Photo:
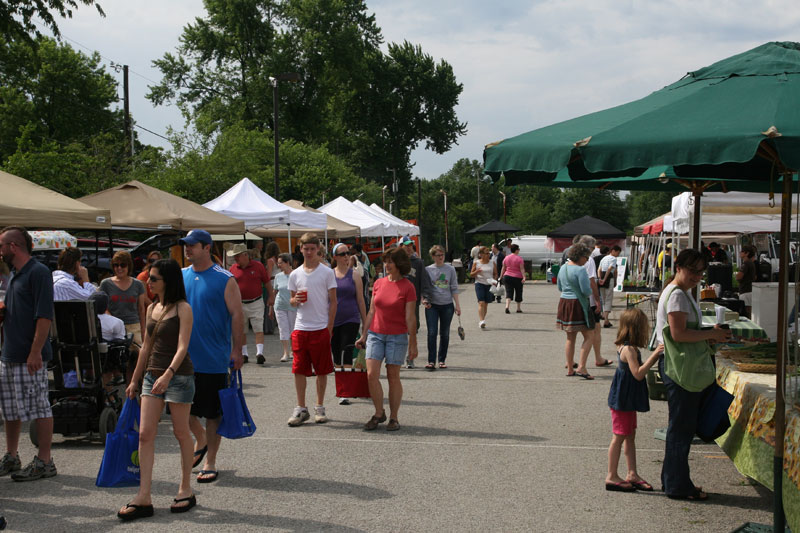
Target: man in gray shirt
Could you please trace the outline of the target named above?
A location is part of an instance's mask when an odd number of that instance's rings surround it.
[[[32,240],[26,229],[12,226],[0,230],[0,257],[14,271],[5,298],[5,316],[3,322],[4,341],[0,361],[0,409],[3,415],[7,447],[7,452],[0,462],[0,475],[11,474],[14,481],[26,481],[56,476],[57,470],[50,455],[53,429],[52,413],[49,400],[47,362],[52,359],[49,331],[54,316],[52,279],[49,269],[31,257]],[[18,451],[22,422],[28,420],[35,424],[39,442],[39,452],[23,470]]]

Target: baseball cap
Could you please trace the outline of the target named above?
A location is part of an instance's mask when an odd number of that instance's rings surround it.
[[[199,242],[209,245],[212,244],[212,240],[211,236],[207,231],[200,229],[196,229],[190,231],[185,237],[179,240],[179,244],[184,244],[193,245]]]
[[[406,245],[414,243],[410,236],[407,235],[403,237],[401,241],[403,245]]]

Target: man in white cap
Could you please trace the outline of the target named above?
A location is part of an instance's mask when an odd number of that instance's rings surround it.
[[[255,335],[258,364],[264,364],[265,358],[263,354],[264,346],[264,333],[263,329],[264,317],[263,287],[266,287],[270,298],[272,298],[272,289],[269,275],[261,262],[251,259],[249,251],[245,244],[235,244],[227,253],[228,257],[233,258],[236,262],[229,268],[236,280],[241,294],[243,317],[243,330],[246,335],[249,322]],[[248,350],[246,342],[242,342],[242,354],[244,363],[248,362]]]

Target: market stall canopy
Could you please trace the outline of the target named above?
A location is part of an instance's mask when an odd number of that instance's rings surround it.
[[[495,220],[491,220],[491,221],[466,231],[467,234],[490,233],[513,233],[521,230],[520,228]]]
[[[360,234],[360,227],[350,224],[331,215],[327,215],[327,231],[329,237],[341,239],[346,238],[358,237]],[[301,201],[295,200],[288,200],[283,204],[296,209],[304,209],[318,214],[320,211],[305,205]]]
[[[258,187],[249,178],[244,178],[221,195],[202,205],[212,210],[230,217],[244,221],[248,230],[280,228],[284,230],[281,234],[286,233],[287,228],[295,232],[295,228],[323,230],[327,227],[327,216],[323,213],[313,212],[303,209],[292,208],[279,202]]]
[[[110,210],[116,227],[138,228],[152,230],[168,230],[187,231],[193,229],[204,229],[213,233],[244,233],[245,229],[243,222],[218,213],[193,202],[134,180],[79,199],[92,206]]]
[[[625,248],[626,233],[603,221],[589,216],[585,216],[578,219],[573,220],[552,231],[547,234],[546,246],[556,252],[562,252],[572,244],[572,239],[577,235],[589,235],[595,238],[598,242],[609,246],[618,245],[624,250]]]
[[[388,217],[390,221],[393,221],[398,224],[405,225],[408,227],[408,231],[403,234],[405,235],[415,236],[420,235],[420,231],[419,226],[406,221],[397,217],[386,211],[375,203],[371,203],[368,207],[373,211]]]
[[[109,209],[95,207],[71,198],[14,175],[0,171],[0,189],[3,193],[0,197],[0,227],[14,225],[30,228],[42,227],[57,229],[110,229],[112,224]]]
[[[384,214],[376,211],[366,204],[358,199],[356,199],[351,203],[357,208],[382,221],[389,226],[392,235],[400,236],[405,234],[409,231],[410,224],[404,221],[395,222],[396,218],[388,214],[384,215]]]
[[[360,228],[361,237],[381,237],[398,235],[394,227],[373,213],[363,210],[346,199],[341,196],[320,207],[318,210],[323,212]]]
[[[566,168],[572,181],[639,176],[652,167],[667,164],[678,179],[699,180],[712,179],[725,181],[720,190],[738,190],[748,180],[774,186],[784,171],[800,168],[800,44],[791,42],[771,42],[690,73],[678,81],[639,100],[542,128],[486,146],[484,153],[485,172],[496,179],[503,173],[508,183],[553,181],[562,169]],[[654,190],[659,189],[655,178]]]

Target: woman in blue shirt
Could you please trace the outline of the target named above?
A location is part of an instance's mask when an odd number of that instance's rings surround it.
[[[558,288],[561,292],[557,315],[557,327],[565,331],[567,338],[565,346],[565,355],[568,372],[567,376],[579,376],[590,381],[595,378],[588,373],[586,365],[588,356],[594,339],[594,318],[589,306],[589,296],[592,292],[589,278],[584,266],[589,259],[591,251],[587,246],[578,243],[572,245],[567,252],[568,262],[559,269],[557,281]],[[577,369],[574,368],[574,356],[576,340],[578,332],[582,333],[583,337]]]

